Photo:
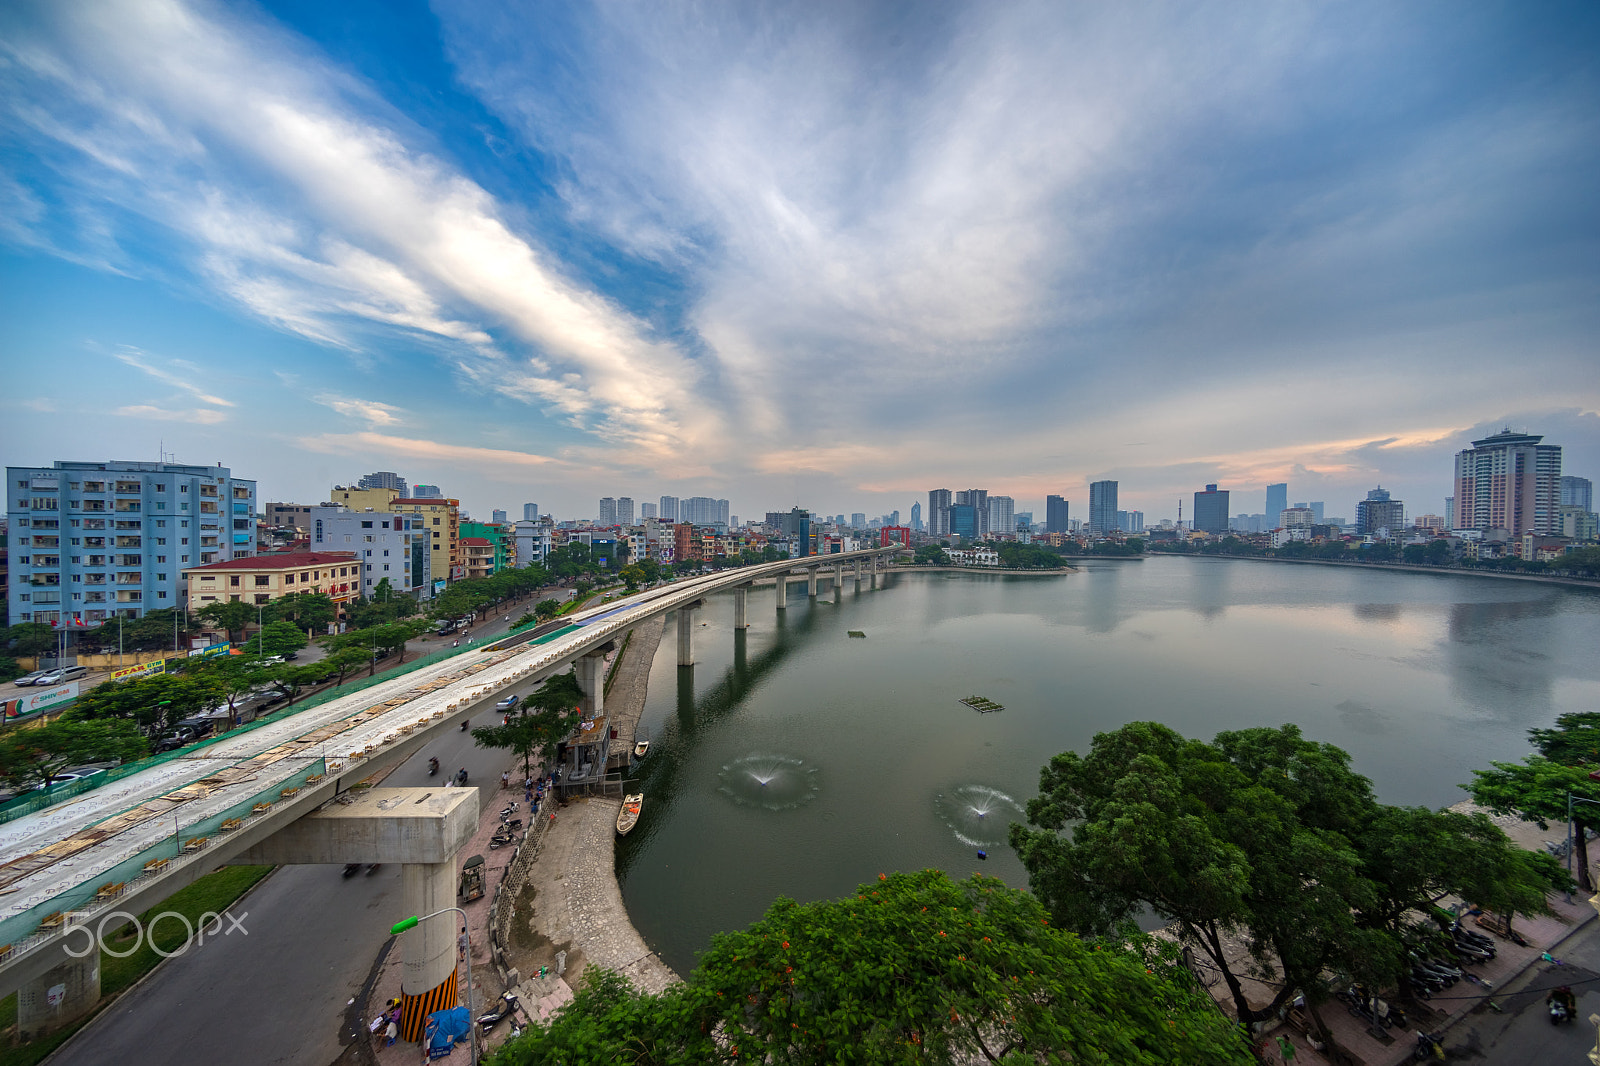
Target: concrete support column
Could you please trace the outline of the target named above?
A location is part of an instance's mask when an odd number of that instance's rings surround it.
[[[786,588],[787,590],[787,574],[780,573],[776,577],[776,606],[778,610],[785,610],[787,605]]]
[[[101,996],[100,971],[100,950],[92,938],[75,932],[71,937],[72,950],[79,950],[80,944],[88,943],[92,948],[83,959],[68,959],[18,989],[17,1024],[20,1037],[30,1039],[54,1031],[86,1014],[95,1007]]]
[[[604,705],[605,651],[601,650],[578,658],[574,663],[577,679],[583,694],[581,706],[586,717],[593,718],[603,713]]]
[[[808,597],[813,599],[817,597],[818,585],[818,573],[819,567],[814,566],[807,569],[807,589]]]
[[[403,966],[401,1038],[408,1041],[421,1040],[428,1014],[460,1005],[457,972],[459,955],[460,919],[453,913],[447,913],[423,922],[402,934]],[[453,860],[439,863],[406,863],[401,866],[403,912],[408,915],[426,915],[456,905],[456,864]]]
[[[693,605],[686,605],[678,607],[677,614],[678,660],[678,666],[690,666],[694,663],[692,647]]]
[[[836,589],[843,584],[843,563],[836,563],[834,569],[834,575],[833,580]]]
[[[748,586],[741,586],[734,589],[734,609],[735,613],[734,624],[735,631],[749,628],[748,615]]]

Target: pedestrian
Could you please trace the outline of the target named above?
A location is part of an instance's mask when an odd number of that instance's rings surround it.
[[[1287,1036],[1280,1035],[1277,1038],[1280,1054],[1284,1063],[1291,1063],[1295,1061],[1296,1055],[1296,1049],[1294,1045]]]
[[[501,789],[505,790],[509,788],[509,770],[503,771],[501,779]]]
[[[465,930],[460,934],[459,941],[459,950],[460,956],[463,960],[467,958],[469,950],[469,941],[468,934]]]
[[[525,790],[525,802],[532,804],[534,799],[533,794],[531,790]]]

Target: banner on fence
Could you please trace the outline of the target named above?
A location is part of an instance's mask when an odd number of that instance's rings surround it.
[[[78,681],[64,684],[46,687],[24,696],[4,701],[4,715],[7,720],[22,718],[70,701],[78,697],[80,687]]]
[[[164,673],[166,660],[164,658],[112,671],[110,679],[114,681],[133,679]]]
[[[205,647],[194,654],[203,660],[217,656],[229,654],[230,646],[227,642],[223,642]]]

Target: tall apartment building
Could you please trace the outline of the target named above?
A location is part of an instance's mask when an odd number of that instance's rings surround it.
[[[1264,512],[1268,523],[1276,523],[1278,516],[1289,507],[1286,482],[1266,485],[1266,504]],[[1298,508],[1304,504],[1296,504]]]
[[[966,505],[974,508],[977,529],[975,536],[981,539],[989,533],[989,522],[988,491],[980,489],[969,489],[956,492],[954,499],[954,505]]]
[[[11,622],[98,624],[118,615],[137,618],[152,610],[181,606],[182,568],[254,555],[255,547],[256,482],[233,478],[229,468],[130,461],[89,462],[57,461],[50,467],[7,467],[9,548],[8,557],[8,605]]]
[[[408,495],[407,481],[397,473],[389,471],[379,471],[364,475],[357,483],[357,487],[365,489],[394,489],[399,497],[404,497]]]
[[[608,527],[616,524],[617,513],[615,497],[604,497],[599,500],[598,520],[597,524],[602,527]]]
[[[639,506],[641,522],[648,520],[659,518],[658,504],[649,502],[641,502]]]
[[[910,520],[910,528],[914,531],[920,532],[923,528],[922,513],[922,506],[920,502],[914,502],[911,509]]]
[[[264,520],[268,527],[284,528],[291,527],[303,532],[309,532],[312,506],[278,502],[269,502],[262,505]]]
[[[1113,480],[1103,480],[1089,484],[1089,530],[1091,534],[1101,535],[1117,530],[1115,517],[1118,506],[1118,482]]]
[[[359,595],[370,599],[381,582],[387,578],[391,589],[424,599],[431,598],[431,538],[420,517],[394,511],[354,510],[338,505],[324,505],[312,509],[310,520],[310,545],[314,552],[352,552],[361,563]]]
[[[616,501],[616,519],[618,524],[625,527],[633,526],[635,520],[633,499],[629,497],[619,497]]]
[[[729,521],[729,501],[725,499],[716,499],[705,497],[691,497],[681,501],[680,509],[682,522],[698,526],[719,524],[727,525]]]
[[[664,495],[659,498],[659,512],[658,517],[662,522],[677,523],[679,519],[679,497]]]
[[[1560,506],[1577,507],[1585,511],[1593,511],[1592,481],[1586,478],[1564,475],[1560,479]]]
[[[948,534],[957,535],[968,541],[979,539],[981,535],[976,506],[968,503],[954,503],[948,510],[950,526]]]
[[[1014,498],[1007,496],[991,496],[988,501],[988,531],[994,533],[1014,534],[1016,530],[1015,507]]]
[[[1393,500],[1389,491],[1380,487],[1368,491],[1366,499],[1357,503],[1357,532],[1363,535],[1372,535],[1384,530],[1397,535],[1404,527],[1405,522],[1403,501]]]
[[[421,531],[427,533],[431,556],[430,561],[431,580],[435,592],[442,591],[446,583],[464,577],[466,572],[460,556],[459,533],[460,518],[459,501],[452,498],[413,498],[396,498],[388,507],[392,510],[422,518]]]
[[[494,509],[491,513],[491,523],[504,525],[508,522],[508,511],[501,509]]]
[[[1145,514],[1140,510],[1132,510],[1127,512],[1128,516],[1128,524],[1126,528],[1126,532],[1136,534],[1145,532]]]
[[[1561,469],[1561,446],[1540,444],[1543,436],[1506,431],[1472,442],[1473,447],[1457,453],[1455,467],[1456,529],[1505,529],[1517,537],[1526,532],[1555,534],[1559,520]]]
[[[1058,495],[1046,495],[1046,512],[1045,533],[1069,533],[1069,501]]]
[[[535,564],[542,564],[549,553],[554,547],[554,525],[547,519],[534,518],[516,522],[513,527],[514,557],[512,565],[519,569]]]
[[[946,536],[950,533],[949,510],[952,504],[952,492],[947,489],[935,489],[929,491],[928,522],[928,533],[934,536]]]
[[[440,499],[444,496],[439,486],[433,485],[424,485],[420,484],[412,487],[409,498],[417,499]],[[404,497],[403,491],[400,495]]]
[[[1218,535],[1226,533],[1231,529],[1228,516],[1229,502],[1229,490],[1218,490],[1217,484],[1208,484],[1204,491],[1195,492],[1192,529]]]

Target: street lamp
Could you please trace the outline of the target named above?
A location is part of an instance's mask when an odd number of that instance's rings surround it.
[[[411,916],[391,926],[391,935],[398,935],[417,926],[423,921],[448,913],[460,914],[463,924],[463,935],[467,935],[468,927],[466,912],[459,907],[448,907],[420,917]],[[476,1027],[472,1022],[471,1014],[472,996],[472,979],[470,949],[470,945],[466,954],[467,986],[466,1004],[469,1012],[468,1027],[472,1064],[478,1066],[478,1053]]]

